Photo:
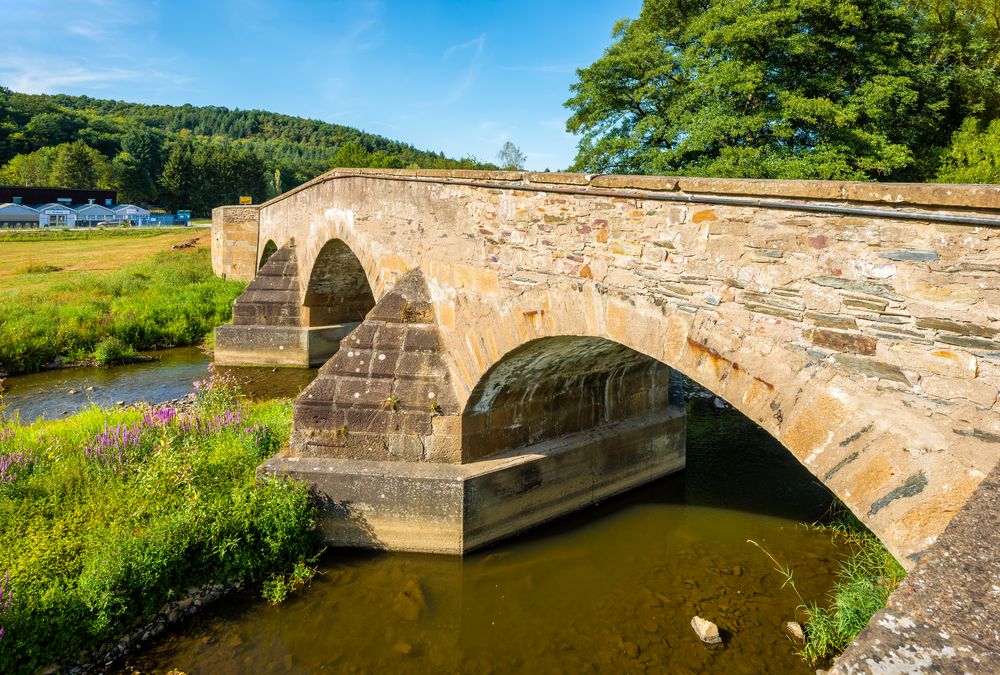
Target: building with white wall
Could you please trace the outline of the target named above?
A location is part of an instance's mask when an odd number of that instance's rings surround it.
[[[113,209],[94,203],[91,203],[74,206],[77,216],[76,226],[84,226],[93,227],[100,223],[115,222],[119,219]]]
[[[39,215],[39,227],[74,227],[77,223],[77,211],[68,204],[56,203],[50,203],[35,207]]]

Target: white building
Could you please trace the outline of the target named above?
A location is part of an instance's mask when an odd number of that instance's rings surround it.
[[[77,205],[73,207],[77,216],[77,226],[84,226],[93,227],[100,223],[117,222],[119,219],[114,210],[110,208],[94,203]]]
[[[35,207],[39,215],[39,225],[42,227],[75,227],[77,219],[77,211],[67,204],[57,203],[51,203]]]
[[[135,225],[148,225],[150,221],[151,211],[132,204],[120,204],[111,208],[116,216],[116,220],[120,222],[128,221]]]
[[[39,212],[35,209],[25,205],[13,203],[0,204],[0,228],[35,228],[39,227]]]

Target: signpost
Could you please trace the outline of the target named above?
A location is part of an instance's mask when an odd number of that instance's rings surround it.
[[[240,205],[251,205],[252,203],[252,197],[248,196],[240,196],[239,201]]]

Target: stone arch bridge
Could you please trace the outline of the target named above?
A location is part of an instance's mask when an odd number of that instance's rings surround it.
[[[261,467],[264,473],[293,475],[311,482],[326,504],[326,536],[336,544],[461,553],[684,466],[684,414],[670,376],[678,371],[712,391],[770,432],[863,520],[907,567],[916,569],[837,667],[847,672],[935,663],[978,672],[1000,663],[1000,413],[1000,186],[908,185],[534,173],[344,169],[331,172],[260,206],[222,206],[212,213],[212,264],[217,275],[251,282],[234,306],[233,323],[216,331],[216,361],[223,364],[325,365],[296,402],[291,447]]]
[[[262,469],[307,478],[327,501],[327,537],[340,544],[460,553],[684,466],[684,417],[670,377],[675,370],[700,383],[769,431],[864,521],[909,568],[926,555],[959,511],[995,491],[1000,454],[1000,187],[712,179],[539,173],[351,169],[333,171],[260,206],[222,207],[213,212],[213,268],[218,275],[251,282],[234,307],[234,324],[217,329],[216,360],[225,364],[326,365],[296,402],[291,448]]]

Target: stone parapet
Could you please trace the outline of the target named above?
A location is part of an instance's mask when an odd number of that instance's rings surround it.
[[[1000,211],[1000,186],[993,185],[861,182],[806,180],[705,178],[699,177],[561,173],[412,169],[336,168],[298,187],[263,204],[265,208],[285,198],[324,182],[357,176],[402,180],[426,180],[445,184],[498,183],[514,188],[520,185],[539,188],[576,187],[585,195],[590,189],[595,196],[602,194],[602,190],[628,190],[653,192],[776,198],[814,202],[879,205],[900,209],[908,207],[956,208],[961,210]]]
[[[869,673],[889,675],[921,672],[1000,673],[1000,515],[1000,466],[983,483],[887,603],[886,608],[877,613],[867,627],[837,661],[830,675]]]

